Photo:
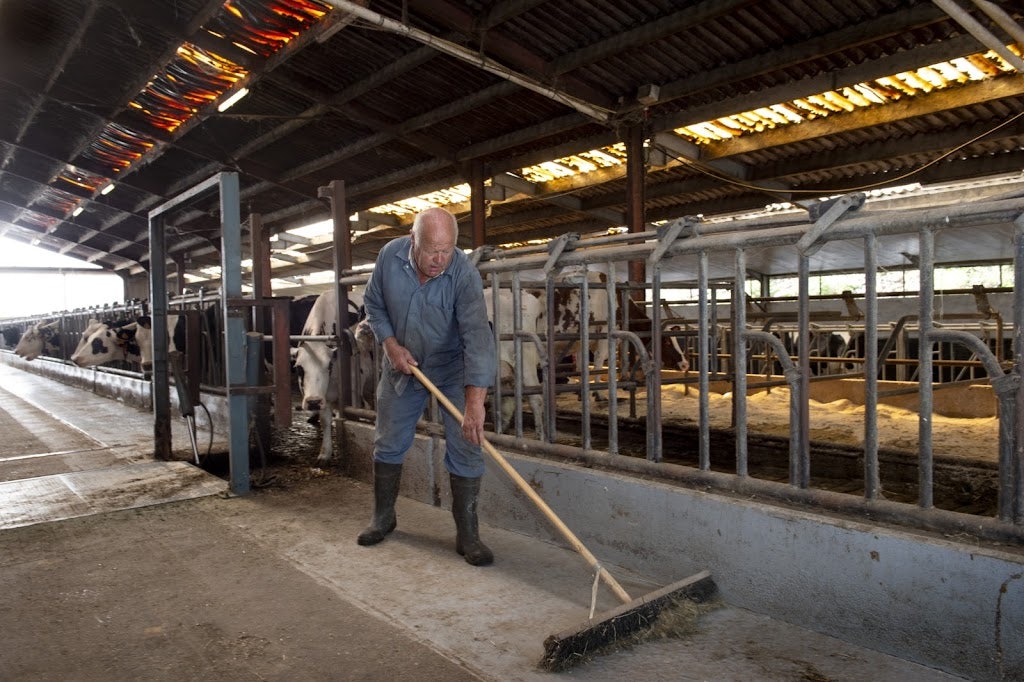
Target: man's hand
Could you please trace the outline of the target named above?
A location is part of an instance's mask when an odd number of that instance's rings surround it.
[[[417,362],[409,350],[400,344],[395,337],[388,337],[384,341],[382,345],[392,367],[405,374],[411,374],[410,366],[418,366]]]
[[[487,392],[485,387],[466,386],[466,404],[463,423],[463,434],[467,441],[475,445],[482,445],[484,438],[485,400]]]

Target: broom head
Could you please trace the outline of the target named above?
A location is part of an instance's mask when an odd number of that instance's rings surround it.
[[[702,603],[711,598],[716,588],[709,571],[703,571],[690,577],[638,598],[584,622],[580,626],[551,635],[544,641],[545,653],[538,665],[541,669],[554,672],[561,671],[586,661],[596,653],[612,644],[651,626],[661,612],[682,600]]]

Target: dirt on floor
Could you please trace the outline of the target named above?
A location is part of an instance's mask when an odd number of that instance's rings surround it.
[[[0,588],[5,606],[0,611],[0,680],[372,680],[478,680],[477,675],[378,617],[352,604],[274,552],[236,531],[246,508],[229,499],[212,497],[0,531]],[[329,508],[338,493],[338,477],[306,466],[276,466],[273,470],[274,485],[254,492],[250,499],[281,504],[292,498],[301,507]]]

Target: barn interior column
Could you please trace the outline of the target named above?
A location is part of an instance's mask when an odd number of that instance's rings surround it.
[[[484,170],[482,160],[474,159],[471,164],[470,181],[471,197],[470,195],[472,230],[472,249],[485,245],[485,214],[486,208],[485,203]]]
[[[330,202],[332,214],[334,247],[333,252],[334,276],[334,285],[337,307],[336,313],[338,322],[336,333],[339,338],[337,370],[340,374],[339,389],[339,400],[341,405],[350,405],[352,401],[351,378],[351,359],[353,352],[353,347],[347,334],[345,322],[348,318],[348,290],[346,286],[342,286],[339,281],[352,266],[351,247],[351,233],[345,184],[344,180],[332,180],[329,185],[319,188],[317,196]]]
[[[627,129],[625,137],[627,156],[626,223],[629,233],[639,233],[645,231],[645,178],[646,170],[645,147],[645,133],[643,125],[633,125]],[[646,270],[644,261],[638,260],[629,262],[629,280],[641,283],[646,282]],[[630,296],[643,301],[643,293],[634,291]]]

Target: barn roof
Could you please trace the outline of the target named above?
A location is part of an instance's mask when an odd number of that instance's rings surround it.
[[[422,205],[445,205],[468,217],[470,176],[480,172],[487,182],[486,242],[496,244],[607,230],[627,223],[626,141],[643,141],[646,221],[729,213],[869,188],[1020,174],[1024,164],[1024,102],[1022,6],[1016,2],[925,0],[745,0],[360,0],[177,0],[173,3],[126,0],[6,0],[0,4],[0,233],[128,275],[148,270],[148,211],[223,169],[240,173],[243,216],[257,212],[272,233],[281,233],[290,250],[274,261],[276,277],[332,268],[324,238],[295,229],[331,215],[317,189],[343,179],[355,230],[354,261],[371,261],[383,241],[406,231],[413,213]],[[219,263],[216,203],[175,217],[168,238],[168,253],[193,272]],[[217,107],[244,86],[248,94],[224,112]]]

